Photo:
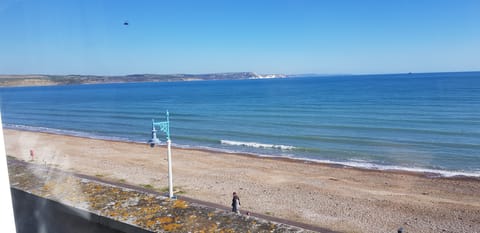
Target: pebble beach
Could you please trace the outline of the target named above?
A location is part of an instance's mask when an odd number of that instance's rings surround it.
[[[226,206],[230,205],[232,192],[237,192],[241,200],[241,212],[245,213],[249,211],[305,223],[342,232],[395,232],[401,227],[407,232],[477,232],[480,227],[480,179],[471,177],[439,177],[433,174],[393,171],[369,170],[290,159],[268,158],[203,150],[172,148],[173,176],[175,191],[181,195]],[[111,141],[35,132],[4,129],[7,155],[17,159],[50,166],[67,171],[99,177],[98,178],[151,188],[159,191],[167,189],[166,146],[151,148],[145,144]],[[34,150],[34,159],[30,154],[30,150]]]

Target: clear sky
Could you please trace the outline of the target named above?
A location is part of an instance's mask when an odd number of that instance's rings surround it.
[[[192,1],[92,0],[0,0],[0,74],[83,74],[112,75],[142,73],[203,73],[249,71],[261,73],[319,73],[323,74],[342,73],[382,73],[468,71],[480,70],[480,1],[454,0],[380,0],[376,1],[308,0],[230,0],[214,1],[202,0]],[[122,24],[128,20],[128,27]]]

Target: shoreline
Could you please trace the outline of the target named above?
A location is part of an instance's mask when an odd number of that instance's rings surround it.
[[[358,169],[361,171],[369,171],[390,172],[398,174],[407,174],[416,175],[428,178],[439,178],[462,179],[470,179],[480,181],[480,173],[431,169],[427,168],[405,167],[390,165],[379,165],[371,163],[368,163],[369,167],[352,165],[353,162],[346,162],[328,161],[313,159],[298,157],[299,158],[282,156],[257,154],[253,153],[232,151],[207,147],[172,144],[172,148],[176,149],[196,151],[201,151],[209,153],[228,154],[251,157],[254,158],[264,158],[276,160],[281,160],[300,163],[308,163],[317,164],[321,166],[326,166],[353,169]],[[19,127],[12,126],[7,124],[7,125],[4,129],[20,131],[24,131],[72,137],[77,137],[86,139],[101,140],[115,142],[130,143],[138,145],[144,145],[145,143],[126,139],[122,140],[121,138],[116,139],[113,137],[92,135],[88,137],[88,133],[82,134],[82,132],[72,131],[68,134],[69,130],[60,130],[66,133],[54,132],[58,129],[45,128],[45,130],[40,129],[38,130],[33,129],[29,126]],[[162,144],[161,146],[166,146]]]
[[[197,148],[186,148],[179,146],[172,146],[172,149],[179,149],[189,151],[200,151],[208,153],[223,154],[229,154],[238,156],[242,156],[255,159],[260,159],[276,161],[282,161],[294,163],[314,165],[316,166],[333,168],[344,169],[351,169],[356,170],[361,172],[384,173],[390,173],[398,175],[404,175],[417,176],[422,178],[435,179],[467,180],[476,181],[480,182],[480,173],[478,176],[458,175],[446,176],[439,173],[423,171],[414,171],[398,169],[384,169],[368,168],[352,166],[343,164],[340,162],[324,162],[315,160],[311,160],[303,158],[298,158],[264,155],[266,156],[260,155],[247,153],[237,152],[227,152],[213,149]],[[136,142],[124,142],[140,145],[144,145],[144,143]],[[114,140],[109,140],[113,142],[119,142]],[[74,135],[69,137],[75,137]]]
[[[175,191],[184,196],[218,204],[226,207],[230,206],[231,194],[234,190],[239,194],[242,201],[241,211],[248,211],[309,224],[342,232],[394,232],[401,226],[408,232],[474,232],[474,229],[480,229],[480,183],[479,179],[461,178],[432,178],[418,173],[369,170],[324,164],[299,162],[288,158],[271,158],[189,149],[172,148],[173,176]],[[35,132],[4,129],[7,154],[21,160],[30,161],[29,149],[34,149],[36,158],[31,163],[51,166],[64,170],[161,191],[167,186],[167,171],[166,148],[162,147],[153,149],[144,144],[102,140]]]

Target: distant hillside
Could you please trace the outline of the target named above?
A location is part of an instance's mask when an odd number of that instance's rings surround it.
[[[137,74],[121,76],[105,76],[83,75],[0,75],[0,86],[6,87],[7,86],[39,86],[62,85],[92,84],[111,83],[147,82],[164,82],[187,81],[214,80],[229,80],[252,79],[277,78],[283,78],[288,76],[281,74],[257,74],[253,72],[236,72],[232,73],[197,74]]]

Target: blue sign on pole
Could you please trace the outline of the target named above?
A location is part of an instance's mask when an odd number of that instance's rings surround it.
[[[152,123],[154,128],[155,126],[159,127],[160,131],[165,132],[167,141],[170,140],[169,123],[169,113],[167,109],[166,116],[166,121],[159,122],[155,122],[152,118]]]

